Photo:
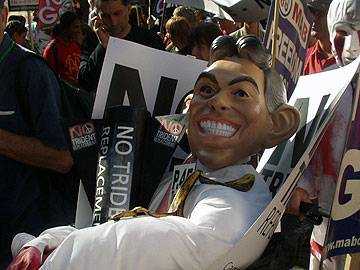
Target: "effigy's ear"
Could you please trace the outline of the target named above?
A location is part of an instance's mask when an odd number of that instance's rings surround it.
[[[295,107],[287,105],[288,104],[283,104],[278,108],[274,111],[270,113],[271,117],[272,124],[272,128],[268,132],[266,141],[265,146],[266,148],[270,148],[284,141],[289,138],[297,131],[300,121],[300,115],[298,111]]]

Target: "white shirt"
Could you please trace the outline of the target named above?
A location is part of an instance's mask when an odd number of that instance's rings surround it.
[[[226,182],[240,177],[247,173],[255,174],[255,182],[252,188],[247,192],[242,192],[225,186],[196,183],[186,199],[184,210],[184,217],[170,216],[161,218],[143,217],[124,219],[117,222],[110,221],[99,226],[73,231],[49,257],[40,269],[69,269],[86,270],[91,269],[122,270],[145,269],[149,270],[172,269],[208,269],[213,262],[223,256],[240,241],[242,237],[262,212],[271,200],[271,195],[262,177],[249,165],[234,165],[215,171],[207,173],[206,176],[217,181]]]

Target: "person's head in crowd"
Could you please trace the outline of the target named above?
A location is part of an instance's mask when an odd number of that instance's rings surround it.
[[[360,55],[360,0],[333,0],[328,11],[327,20],[330,36],[330,40],[332,44],[332,51],[339,66],[341,66],[349,64]]]
[[[190,43],[189,39],[191,31],[191,27],[188,21],[185,17],[178,17],[174,16],[168,20],[166,24],[166,31],[168,36],[171,40],[174,46],[175,46],[180,50],[184,49],[190,45]]]
[[[227,35],[239,29],[239,26],[234,22],[227,19],[220,17],[222,16],[216,15],[212,17],[212,19],[215,24],[216,22],[223,33],[225,35]]]
[[[209,65],[210,65],[216,61],[216,60],[224,58],[233,56],[237,54],[237,48],[236,44],[237,40],[234,37],[225,35],[224,36],[220,36],[214,39],[210,46],[209,59]]]
[[[86,23],[82,22],[81,25],[81,34],[78,39],[79,40],[77,40],[80,45],[82,45],[84,41],[88,36],[92,34],[93,31],[90,26]]]
[[[25,46],[26,42],[26,35],[28,30],[24,25],[22,22],[15,20],[11,21],[9,21],[5,29],[5,32],[18,44],[22,46]]]
[[[137,9],[139,8],[136,6],[131,6],[131,8],[129,16],[129,23],[133,25],[140,25],[140,22],[139,13]]]
[[[24,16],[18,15],[11,15],[10,17],[9,15],[8,22],[13,21],[20,21],[24,26],[26,23],[26,18]]]
[[[270,67],[271,57],[262,46],[260,40],[254,36],[244,36],[235,44],[237,49],[235,56],[231,46],[228,55],[224,54],[221,58],[216,59],[208,68],[199,75],[194,88],[194,94],[190,106],[188,138],[193,155],[210,169],[216,169],[242,162],[252,155],[266,148],[272,147],[293,135],[297,130],[300,119],[299,113],[294,107],[287,105],[286,90],[277,72]],[[219,46],[218,50],[227,50]],[[227,42],[222,43],[228,48]]]
[[[137,25],[137,26],[145,28],[147,25],[146,19],[144,13],[144,11],[141,5],[133,5],[131,8],[130,14],[129,17],[129,23],[132,25]]]
[[[173,16],[176,17],[182,17],[186,18],[189,24],[192,29],[196,27],[197,26],[199,22],[197,18],[194,10],[190,8],[183,6],[178,6],[180,7],[175,8],[173,12]]]
[[[213,23],[201,23],[196,27],[195,27],[190,36],[190,44],[192,51],[192,55],[199,59],[208,61],[209,60],[209,56],[210,46],[214,39],[217,37],[222,35],[221,31],[217,25]]]
[[[105,29],[109,32],[111,36],[122,38],[127,35],[131,27],[129,22],[129,18],[131,10],[130,0],[95,0],[95,13],[98,14],[101,19]]]
[[[201,22],[205,22],[207,18],[207,13],[203,10],[196,9],[195,11],[194,11],[198,22],[201,23]]]
[[[80,35],[82,34],[81,31],[81,22],[77,14],[73,12],[69,11],[63,14],[60,18],[60,22],[57,30],[58,32],[59,30],[58,35],[60,35],[67,40],[77,40]]]
[[[307,5],[312,15],[314,20],[311,29],[311,37],[315,39],[320,41],[323,45],[330,45],[329,34],[327,24],[327,14],[331,0],[308,0]]]
[[[53,39],[59,37],[59,36],[61,33],[61,28],[60,24],[56,24],[52,29],[51,34],[51,36]]]

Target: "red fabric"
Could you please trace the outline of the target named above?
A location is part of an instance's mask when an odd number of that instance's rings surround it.
[[[20,252],[13,260],[6,270],[35,270],[39,269],[42,264],[41,255],[42,255],[40,251],[37,248],[33,247],[29,247],[20,251]]]
[[[77,42],[73,41],[69,42],[64,42],[60,40],[55,38],[48,44],[43,53],[43,57],[44,57],[63,80],[70,81],[77,81],[77,75],[79,70],[80,60],[80,46]],[[51,46],[51,42],[56,46],[57,56],[57,62],[54,57],[54,52]]]
[[[45,249],[44,253],[42,255],[41,253],[37,248],[33,247],[27,247],[20,251],[19,253],[13,260],[6,270],[38,270],[42,265],[47,258],[52,252],[54,249],[48,250],[50,249]]]
[[[308,48],[306,55],[303,74],[305,75],[312,74],[320,72],[325,68],[336,63],[336,61],[333,55],[332,55],[330,51],[329,54],[322,50],[321,46],[319,41],[317,41],[312,47]],[[328,55],[331,54],[331,56]]]
[[[313,240],[311,240],[310,244],[311,248],[311,252],[314,256],[318,255],[318,256],[320,255],[321,256],[323,249],[323,248],[320,244]]]

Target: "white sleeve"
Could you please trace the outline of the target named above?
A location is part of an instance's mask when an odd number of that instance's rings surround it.
[[[48,229],[43,232],[36,238],[26,243],[23,247],[35,247],[43,254],[45,249],[51,250],[59,246],[64,239],[76,229],[70,226],[59,226],[61,227],[56,227]]]

